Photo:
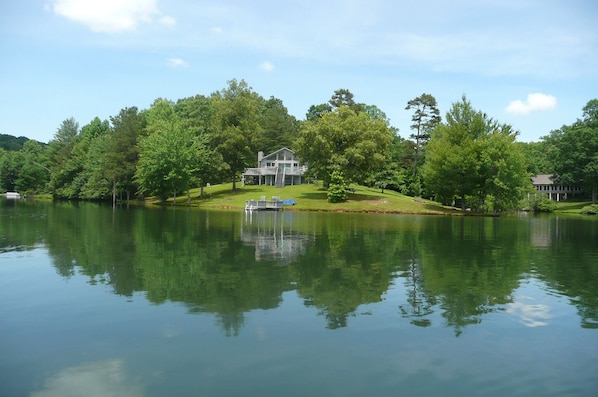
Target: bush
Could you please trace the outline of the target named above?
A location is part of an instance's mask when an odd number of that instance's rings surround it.
[[[539,192],[530,193],[528,198],[524,200],[523,204],[524,210],[527,210],[537,212],[550,212],[554,211],[557,207],[557,203],[554,201],[549,199],[547,195]]]
[[[331,176],[329,187],[327,192],[328,202],[333,203],[343,202],[346,201],[348,195],[343,175],[339,171],[334,171]]]
[[[598,204],[594,204],[587,206],[583,207],[580,211],[581,214],[588,215],[597,215],[598,213]]]

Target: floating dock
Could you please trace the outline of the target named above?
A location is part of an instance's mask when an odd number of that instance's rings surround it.
[[[279,197],[273,196],[271,200],[266,200],[264,195],[260,200],[247,200],[245,208],[246,211],[263,211],[265,210],[276,211],[284,209],[284,202]]]

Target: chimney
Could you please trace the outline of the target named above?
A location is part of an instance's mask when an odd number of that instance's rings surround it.
[[[257,165],[259,169],[260,165],[260,164],[264,156],[264,155],[263,151],[259,151],[258,154],[258,159],[257,159],[258,164]]]

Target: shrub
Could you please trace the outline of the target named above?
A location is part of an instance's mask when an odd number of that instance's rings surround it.
[[[346,201],[347,197],[347,191],[343,174],[337,171],[334,171],[331,176],[330,183],[328,189],[327,195],[329,203],[335,203],[342,202]]]
[[[523,205],[524,209],[536,212],[551,212],[555,210],[558,204],[554,201],[549,199],[545,194],[538,192],[534,192],[529,194],[528,198],[524,200]]]
[[[598,204],[594,204],[587,206],[583,207],[580,211],[581,214],[588,215],[597,215],[598,213]]]

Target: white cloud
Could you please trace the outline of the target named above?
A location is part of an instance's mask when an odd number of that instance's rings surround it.
[[[176,25],[176,19],[170,16],[162,16],[159,20],[160,23],[167,26],[172,26]]]
[[[168,25],[173,25],[177,22],[173,17],[161,15],[157,5],[157,0],[105,0],[99,1],[77,0],[53,0],[51,8],[56,15],[62,16],[85,25],[95,32],[111,33],[125,31],[135,30],[140,22],[151,23],[153,15],[159,17],[159,22]]]
[[[260,64],[260,68],[264,71],[268,72],[272,72],[273,71],[275,67],[274,64],[268,61],[266,61]]]
[[[525,115],[535,111],[540,111],[552,109],[556,107],[557,101],[556,97],[550,95],[539,93],[532,93],[527,96],[527,100],[524,102],[520,100],[516,100],[511,102],[505,109],[507,113],[514,114]]]
[[[185,68],[189,66],[187,62],[182,59],[178,58],[169,58],[167,62],[168,66],[175,68]]]

